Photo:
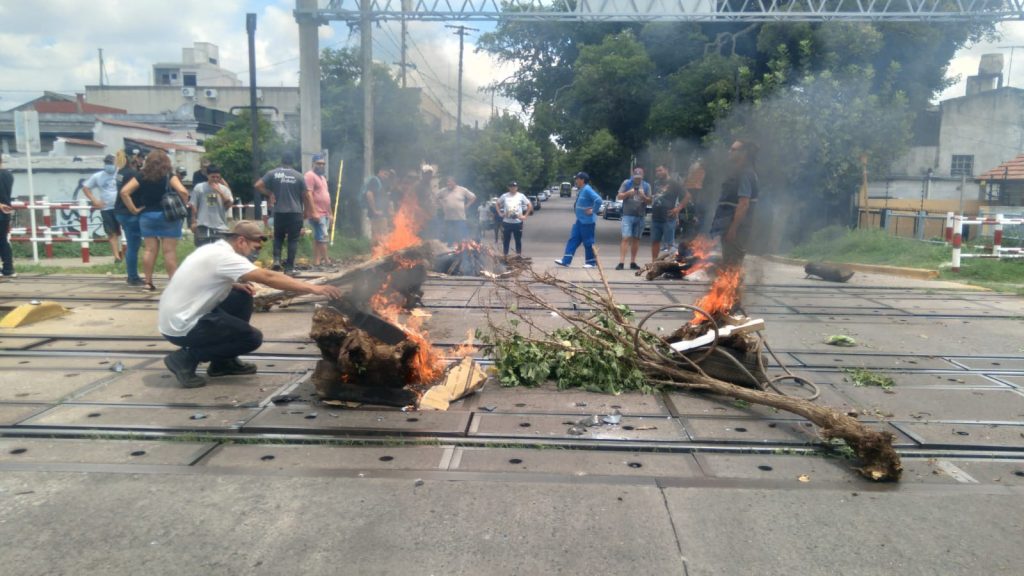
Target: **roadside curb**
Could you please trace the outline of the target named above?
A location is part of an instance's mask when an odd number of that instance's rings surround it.
[[[891,275],[924,280],[933,280],[939,278],[939,272],[934,270],[878,265],[847,263],[835,263],[826,261],[822,264],[839,266],[847,268],[855,271]],[[806,265],[810,260],[788,258],[774,255],[763,255],[760,257],[770,261],[786,264],[802,266]]]

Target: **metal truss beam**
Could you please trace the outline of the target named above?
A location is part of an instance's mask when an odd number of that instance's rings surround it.
[[[313,16],[323,22],[337,20],[353,22],[360,19],[361,5],[367,3],[371,20],[466,21],[564,21],[568,22],[729,21],[901,21],[960,22],[976,20],[1024,20],[1024,0],[327,0]]]

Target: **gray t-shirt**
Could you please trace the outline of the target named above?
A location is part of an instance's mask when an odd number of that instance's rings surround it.
[[[624,199],[622,202],[622,214],[628,216],[644,216],[646,212],[646,205],[651,197],[651,192],[649,184],[643,180],[637,188],[642,194],[634,195]],[[634,187],[632,178],[625,180],[619,188],[619,193],[633,190]]]
[[[208,182],[204,182],[195,186],[190,195],[189,204],[195,209],[195,223],[200,226],[204,226],[211,229],[224,231],[228,230],[227,221],[227,210],[224,206],[224,195],[233,201],[233,197],[229,188],[225,184],[220,184],[221,194]]]
[[[285,167],[280,167],[265,174],[261,179],[266,188],[274,195],[275,201],[273,213],[303,213],[303,201],[306,189],[303,175],[294,169]]]

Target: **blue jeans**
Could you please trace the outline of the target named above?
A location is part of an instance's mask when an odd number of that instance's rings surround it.
[[[115,215],[118,222],[124,235],[126,243],[125,261],[126,265],[127,277],[128,281],[141,281],[138,271],[138,254],[142,243],[142,239],[138,216],[128,213],[117,213]]]
[[[596,223],[587,224],[583,224],[577,221],[572,227],[562,260],[563,264],[567,265],[571,264],[574,255],[581,243],[584,246],[585,264],[596,265],[597,261],[593,249],[595,238]]]
[[[667,247],[674,246],[675,242],[675,238],[676,220],[661,222],[652,220],[651,227],[651,239],[652,243],[656,242],[660,243],[662,247]]]
[[[645,216],[639,216],[623,215],[621,219],[621,234],[623,238],[640,238],[644,228]]]

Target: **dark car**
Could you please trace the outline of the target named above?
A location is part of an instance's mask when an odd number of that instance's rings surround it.
[[[602,203],[605,206],[602,217],[606,220],[615,219],[621,219],[622,215],[622,202],[617,200],[608,200]]]
[[[537,194],[529,195],[527,197],[531,203],[535,212],[541,210],[541,202]]]

